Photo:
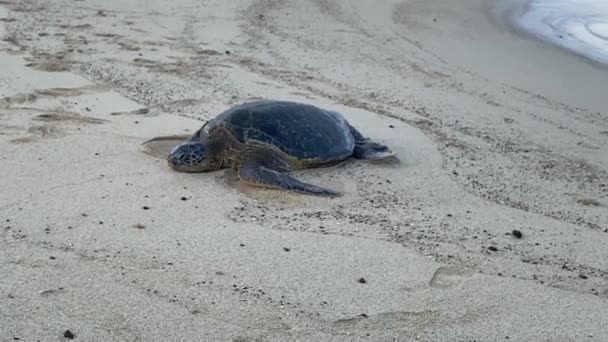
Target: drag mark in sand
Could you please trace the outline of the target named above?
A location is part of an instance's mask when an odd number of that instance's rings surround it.
[[[94,84],[80,87],[68,88],[58,88],[36,89],[31,92],[18,94],[2,98],[2,102],[5,106],[9,106],[13,104],[19,104],[35,102],[36,100],[44,98],[72,97],[111,91],[111,87],[105,84]]]
[[[31,118],[32,121],[45,122],[42,124],[33,124],[26,130],[27,136],[12,139],[11,142],[16,143],[29,143],[38,141],[42,139],[57,138],[62,137],[68,134],[69,125],[76,126],[76,130],[80,130],[80,126],[91,124],[101,124],[109,122],[108,120],[82,115],[78,113],[66,111],[59,109],[53,111],[49,111],[32,108],[27,111],[32,112],[40,111],[44,113],[36,115]],[[25,108],[19,108],[23,110]]]

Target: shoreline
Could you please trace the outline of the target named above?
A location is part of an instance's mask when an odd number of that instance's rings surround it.
[[[0,298],[0,340],[60,340],[68,329],[79,340],[130,341],[200,340],[225,341],[427,341],[494,340],[537,341],[574,340],[602,341],[608,332],[602,318],[608,314],[608,212],[608,120],[603,103],[604,72],[542,43],[510,33],[491,21],[486,1],[353,1],[347,6],[329,0],[272,2],[241,0],[237,3],[213,0],[202,6],[199,0],[180,0],[173,6],[149,1],[143,13],[140,1],[52,0],[3,2],[13,20],[2,22],[10,39],[0,42],[0,151],[5,177],[0,178]],[[300,171],[297,178],[344,192],[344,197],[329,199],[247,187],[227,172],[188,174],[172,172],[156,153],[146,154],[143,142],[158,136],[188,137],[208,119],[234,104],[257,98],[290,99],[338,111],[367,136],[390,146],[402,163],[388,166],[351,160],[332,167]]]
[[[496,1],[496,8],[492,13],[501,24],[507,27],[513,32],[522,36],[534,39],[542,43],[559,48],[560,50],[568,52],[594,66],[607,71],[608,65],[608,52],[601,53],[590,50],[592,46],[585,45],[581,40],[568,39],[568,33],[554,30],[550,31],[556,35],[559,34],[560,39],[551,36],[548,28],[543,28],[541,22],[535,22],[527,21],[522,17],[531,12],[530,5],[531,0],[510,0],[506,1]],[[608,13],[605,13],[604,18],[608,18]],[[578,22],[581,17],[574,17]],[[542,26],[535,29],[531,26]],[[588,19],[593,16],[589,12]],[[564,14],[567,18],[567,8]],[[565,42],[563,39],[567,39],[570,43]],[[543,18],[543,23],[548,19]],[[588,24],[583,25],[588,29]],[[603,42],[608,45],[608,40]],[[545,23],[544,25],[553,26]],[[560,20],[565,22],[565,19]]]

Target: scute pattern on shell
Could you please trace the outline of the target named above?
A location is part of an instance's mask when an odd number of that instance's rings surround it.
[[[299,160],[330,161],[342,159],[352,154],[355,144],[354,139],[350,131],[350,125],[342,115],[338,113],[321,109],[311,105],[285,101],[273,101],[263,100],[244,104],[233,107],[220,114],[205,127],[205,131],[209,134],[219,127],[223,127],[227,130],[239,141],[243,143],[252,140],[264,144],[272,145],[292,157]]]

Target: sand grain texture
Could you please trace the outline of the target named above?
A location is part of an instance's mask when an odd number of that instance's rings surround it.
[[[499,341],[605,341],[608,331],[604,318],[608,315],[608,116],[605,109],[606,70],[534,40],[513,34],[491,17],[487,1],[335,1],[317,0],[159,1],[23,0],[0,2],[0,157],[0,341],[56,341],[69,329],[81,341]],[[300,178],[345,192],[339,199],[316,198],[242,186],[230,172],[183,174],[170,171],[160,156],[143,153],[142,142],[157,136],[186,136],[230,105],[258,98],[288,99],[309,102],[344,113],[362,132],[394,148],[402,163],[388,165],[350,161],[331,168],[298,172]]]

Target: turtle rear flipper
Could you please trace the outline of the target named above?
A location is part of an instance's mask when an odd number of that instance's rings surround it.
[[[378,160],[383,159],[394,156],[396,154],[389,150],[387,146],[383,145],[366,138],[357,130],[354,127],[350,126],[351,133],[355,139],[355,145],[353,153],[353,157],[357,159],[372,160]]]
[[[335,191],[299,181],[295,178],[286,173],[279,172],[265,167],[261,164],[244,164],[238,171],[238,175],[240,179],[252,185],[257,186],[279,189],[313,195],[333,197],[341,196],[341,194]]]

